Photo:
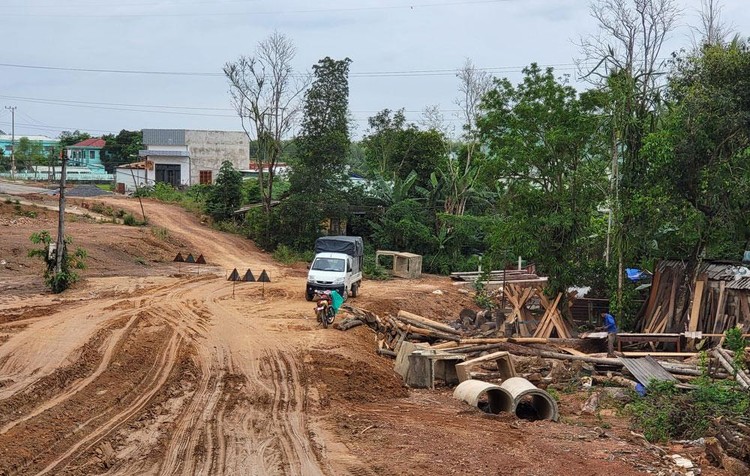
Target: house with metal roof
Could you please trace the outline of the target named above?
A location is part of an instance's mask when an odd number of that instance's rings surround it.
[[[68,164],[71,166],[83,167],[87,168],[93,173],[105,174],[106,170],[101,160],[101,150],[106,146],[106,141],[100,138],[90,138],[67,147]]]
[[[139,156],[145,163],[146,183],[152,184],[158,182],[168,183],[176,187],[198,184],[210,184],[215,181],[222,163],[228,159],[237,170],[247,169],[249,164],[249,140],[244,132],[187,130],[181,129],[143,129],[143,140],[145,150],[139,151]]]

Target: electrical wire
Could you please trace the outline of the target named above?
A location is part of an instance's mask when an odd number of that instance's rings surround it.
[[[456,6],[481,5],[507,3],[515,0],[465,0],[461,1],[404,5],[390,5],[312,9],[281,10],[271,11],[231,12],[167,13],[139,13],[131,14],[127,13],[105,14],[81,14],[25,13],[3,13],[3,17],[46,17],[105,18],[114,17],[118,18],[133,17],[196,17],[219,16],[257,16],[305,14],[340,13],[366,11],[399,10],[413,10],[417,9]]]

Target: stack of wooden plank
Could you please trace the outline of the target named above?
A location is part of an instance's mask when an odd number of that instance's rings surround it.
[[[734,279],[731,265],[711,263],[704,264],[699,270],[698,277],[692,289],[688,290],[684,287],[686,268],[684,263],[672,261],[663,261],[656,268],[650,294],[639,330],[648,333],[673,332],[701,332],[705,334],[720,334],[728,329],[738,325],[746,332],[750,331],[750,278]],[[681,307],[682,297],[688,291],[692,297],[686,308]]]
[[[461,282],[474,283],[480,279],[485,280],[483,283],[486,289],[497,289],[508,283],[520,284],[529,286],[538,285],[544,285],[548,282],[548,277],[539,277],[536,273],[523,269],[519,270],[493,270],[486,274],[478,272],[457,272],[451,273],[451,279]]]

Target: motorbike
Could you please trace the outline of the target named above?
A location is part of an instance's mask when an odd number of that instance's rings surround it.
[[[330,292],[320,292],[315,295],[316,306],[315,309],[317,321],[320,322],[325,329],[334,322],[335,317],[335,313]]]

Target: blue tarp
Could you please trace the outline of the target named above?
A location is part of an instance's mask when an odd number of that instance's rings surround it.
[[[626,268],[626,274],[628,278],[632,281],[637,281],[648,278],[651,275],[648,271],[631,268]]]

